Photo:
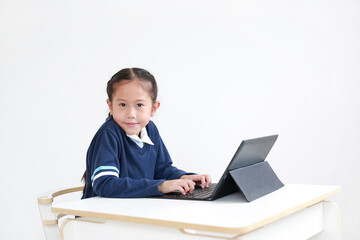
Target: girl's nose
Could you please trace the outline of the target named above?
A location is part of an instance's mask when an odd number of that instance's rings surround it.
[[[135,109],[130,107],[129,109],[128,107],[127,116],[129,118],[135,118]]]

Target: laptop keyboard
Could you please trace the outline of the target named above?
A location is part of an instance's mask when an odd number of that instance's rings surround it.
[[[175,198],[194,199],[205,199],[210,197],[217,184],[209,184],[211,185],[207,188],[201,188],[201,186],[196,185],[194,190],[192,194],[188,193],[185,195],[183,195],[179,192],[175,192],[163,195],[163,197],[170,198]]]

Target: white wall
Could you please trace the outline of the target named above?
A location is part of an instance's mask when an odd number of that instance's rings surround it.
[[[85,166],[86,151],[92,137],[107,115],[105,87],[108,79],[121,68],[135,66],[146,68],[155,75],[159,83],[161,107],[154,120],[157,124],[176,165],[187,170],[211,173],[216,182],[242,139],[278,133],[280,138],[267,159],[284,183],[334,184],[342,186],[343,192],[332,199],[338,202],[342,210],[343,239],[359,239],[359,199],[360,111],[360,44],[360,2],[355,0],[312,1],[260,0],[226,1],[109,1],[21,1],[1,0],[0,5],[0,175],[1,190],[0,239],[42,239],[43,235],[35,197],[46,190],[78,185]]]

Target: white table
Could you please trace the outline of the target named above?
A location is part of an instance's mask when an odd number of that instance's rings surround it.
[[[337,208],[331,203],[323,201],[340,192],[340,187],[334,186],[304,185],[289,185],[252,202],[247,202],[240,193],[235,193],[214,201],[176,200],[145,198],[121,199],[102,198],[98,197],[55,205],[51,208],[53,212],[63,214],[81,216],[82,218],[65,220],[61,228],[61,236],[65,239],[112,239],[117,236],[121,239],[210,239],[218,238],[225,239],[278,239],[339,239],[338,215]]]

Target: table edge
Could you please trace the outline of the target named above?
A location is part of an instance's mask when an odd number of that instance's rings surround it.
[[[134,223],[147,224],[168,227],[183,229],[191,229],[203,231],[233,234],[237,234],[240,236],[256,230],[275,221],[290,215],[297,212],[301,210],[312,206],[320,202],[341,192],[341,187],[336,187],[334,190],[327,193],[311,200],[298,205],[292,208],[256,222],[244,227],[223,227],[208,225],[190,223],[173,221],[154,219],[145,218],[141,217],[137,217],[122,215],[117,215],[78,210],[69,210],[64,208],[52,207],[51,211],[55,213],[60,213],[62,214],[101,219],[122,221]]]

